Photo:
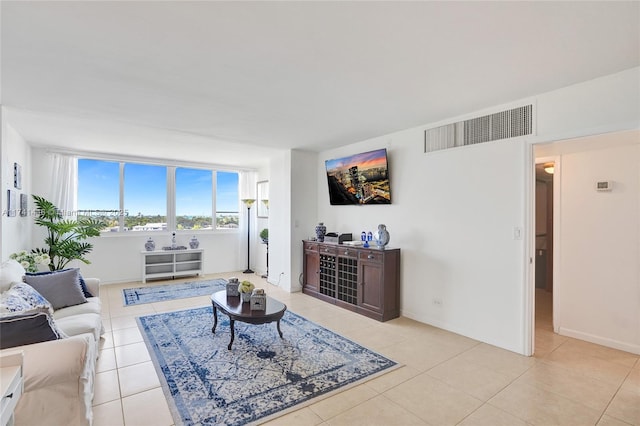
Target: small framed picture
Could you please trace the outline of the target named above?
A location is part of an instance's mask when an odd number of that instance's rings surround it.
[[[27,215],[27,208],[28,198],[27,194],[23,193],[21,194],[20,195],[20,216],[22,217],[26,217]]]
[[[15,163],[14,164],[14,188],[17,189],[21,189],[22,187],[22,174],[21,167],[17,162]]]
[[[16,216],[16,208],[17,210],[16,202],[17,204],[16,196],[16,192],[9,189],[8,191],[7,189],[7,215],[8,217],[12,217]]]

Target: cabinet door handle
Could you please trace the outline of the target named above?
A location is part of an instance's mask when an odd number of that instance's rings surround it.
[[[375,257],[375,256],[370,254],[366,257],[369,259],[374,259]]]

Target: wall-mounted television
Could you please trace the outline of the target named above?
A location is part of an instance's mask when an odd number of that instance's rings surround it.
[[[391,204],[390,188],[386,148],[325,161],[331,205]]]

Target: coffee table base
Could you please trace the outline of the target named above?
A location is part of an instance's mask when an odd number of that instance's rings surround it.
[[[235,337],[235,320],[230,316],[229,316],[231,336],[230,341],[228,345],[228,350],[231,350]],[[217,308],[214,302],[213,307],[213,311],[214,323],[212,328],[212,332],[214,335],[218,323]],[[280,338],[283,338],[283,334],[280,327],[280,319],[277,319],[277,330]],[[253,324],[258,324],[270,322],[274,322],[271,319],[270,321],[258,322],[250,322]],[[240,322],[245,322],[244,320]]]

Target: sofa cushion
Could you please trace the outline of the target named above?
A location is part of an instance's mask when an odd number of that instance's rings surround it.
[[[45,312],[37,311],[31,311],[13,315],[0,317],[0,349],[4,349],[19,346],[59,339],[66,337],[64,333],[57,328],[51,316]]]
[[[89,290],[87,286],[85,281],[80,273],[78,273],[79,282],[83,292],[85,298],[93,297],[94,296]],[[73,268],[69,268],[61,270],[53,271],[46,271],[33,273],[27,272],[23,275],[33,276],[52,275],[67,271]]]
[[[82,291],[79,280],[79,268],[73,268],[52,274],[38,275],[24,275],[25,282],[33,287],[49,301],[53,305],[54,310],[83,303],[87,301]]]
[[[102,330],[102,319],[99,314],[89,313],[83,313],[69,316],[62,318],[56,319],[55,323],[63,333],[69,336],[73,336],[85,333],[89,333],[93,335],[95,340],[99,341]]]
[[[25,283],[20,282],[18,283],[14,283],[9,290],[3,293],[0,297],[0,314],[33,310],[34,309],[53,314],[53,307],[45,298],[32,287]]]
[[[101,315],[101,300],[96,297],[91,297],[87,299],[87,303],[66,307],[55,311],[53,314],[54,319],[57,320],[70,316],[87,313]]]
[[[3,262],[0,266],[0,292],[6,291],[10,288],[11,284],[17,282],[21,282],[25,272],[24,268],[20,264],[20,263],[13,259]]]

